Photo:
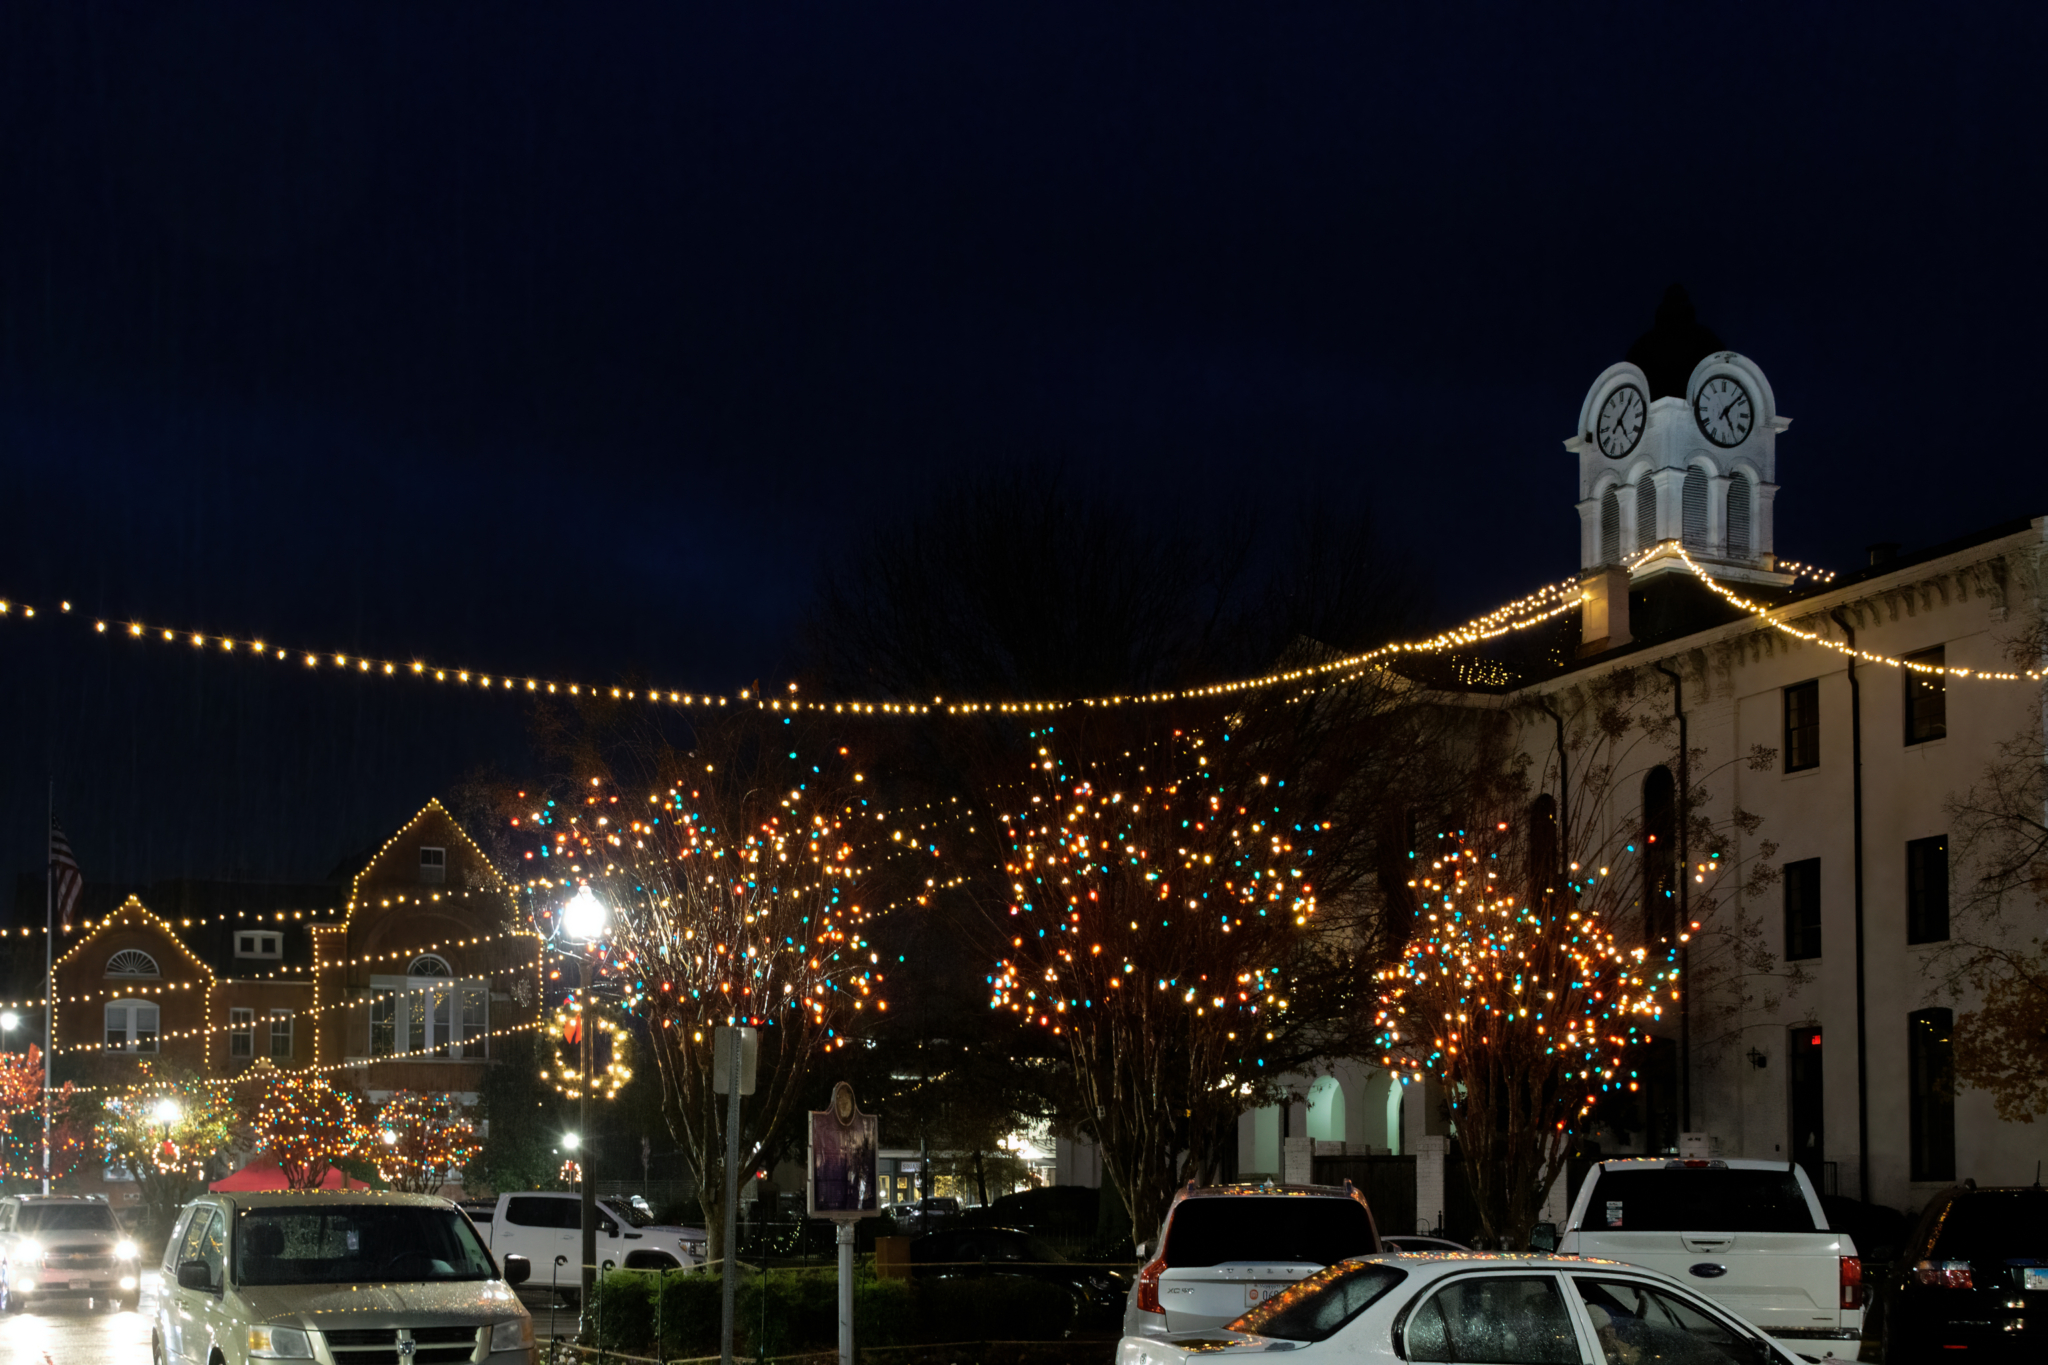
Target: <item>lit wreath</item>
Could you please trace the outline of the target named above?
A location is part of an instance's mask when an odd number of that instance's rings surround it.
[[[581,1030],[585,1023],[582,1002],[573,999],[560,1005],[549,1018],[547,1032],[554,1051],[554,1066],[539,1073],[567,1098],[576,1099],[582,1096],[583,1082],[580,1070]],[[632,1043],[630,1029],[605,1015],[601,1009],[594,1009],[592,1023],[599,1033],[611,1038],[610,1061],[596,1071],[591,1097],[611,1100],[633,1075],[630,1065]]]

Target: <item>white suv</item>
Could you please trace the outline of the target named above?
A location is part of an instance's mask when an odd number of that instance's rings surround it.
[[[1382,1247],[1370,1209],[1348,1180],[1343,1186],[1252,1184],[1199,1188],[1191,1184],[1171,1204],[1148,1263],[1140,1270],[1127,1301],[1124,1335],[1157,1338],[1222,1327],[1307,1276],[1341,1260],[1380,1252]]]
[[[138,1249],[125,1233],[111,1208],[104,1201],[77,1196],[22,1196],[0,1200],[0,1311],[15,1312],[30,1304],[58,1297],[96,1299],[120,1309],[133,1309],[138,1298]]]

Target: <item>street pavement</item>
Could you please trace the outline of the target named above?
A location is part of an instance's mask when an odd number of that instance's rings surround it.
[[[0,1365],[145,1365],[150,1359],[150,1326],[155,1305],[153,1286],[148,1286],[140,1310],[112,1313],[102,1303],[79,1300],[56,1301],[47,1306],[0,1318]]]

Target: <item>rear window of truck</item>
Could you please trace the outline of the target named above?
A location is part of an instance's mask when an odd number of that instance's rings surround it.
[[[1353,1198],[1304,1196],[1187,1198],[1173,1210],[1162,1253],[1167,1267],[1204,1267],[1237,1262],[1291,1262],[1326,1266],[1349,1257],[1372,1254],[1380,1249],[1367,1210]]]
[[[1603,1171],[1581,1224],[1584,1231],[1810,1232],[1819,1230],[1795,1176],[1789,1171],[1733,1169]]]

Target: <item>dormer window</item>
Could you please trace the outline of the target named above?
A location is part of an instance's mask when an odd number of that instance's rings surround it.
[[[422,884],[444,884],[446,880],[446,847],[422,846],[420,850],[420,880]]]
[[[282,931],[237,931],[235,941],[235,954],[236,958],[279,959],[282,955]]]

